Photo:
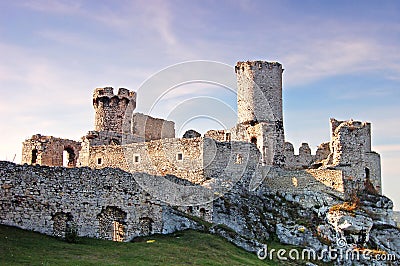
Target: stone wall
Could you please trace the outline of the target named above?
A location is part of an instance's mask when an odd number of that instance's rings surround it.
[[[330,153],[328,157],[323,163],[326,166],[342,170],[344,174],[346,182],[345,186],[347,195],[351,195],[356,191],[364,190],[366,185],[370,183],[374,186],[372,189],[381,194],[381,177],[380,156],[371,150],[371,124],[367,122],[363,122],[350,120],[348,121],[339,121],[335,119],[331,119],[331,132]]]
[[[156,118],[140,113],[134,113],[132,117],[132,131],[133,135],[145,141],[155,140],[159,139],[168,138],[175,138],[175,122],[157,118]]]
[[[341,170],[313,169],[307,169],[305,170],[281,171],[274,171],[270,172],[268,178],[264,179],[264,183],[267,188],[272,190],[287,191],[332,191],[330,192],[336,191],[338,196],[345,191],[344,185],[345,185],[343,174]]]
[[[220,180],[227,183],[228,186],[241,178],[245,172],[248,172],[250,168],[255,169],[260,160],[260,154],[255,145],[247,142],[240,142],[236,141],[228,142],[220,142],[210,138],[204,138],[204,152],[203,150],[204,157],[203,164],[204,162],[204,172],[206,179]]]
[[[195,184],[202,184],[208,180],[214,179],[225,180],[240,178],[248,165],[258,164],[261,155],[253,144],[246,142],[222,142],[216,141],[210,138],[191,138],[189,139],[165,139],[146,142],[128,144],[123,146],[115,145],[93,146],[89,147],[89,157],[87,166],[93,168],[116,167],[131,172],[141,172],[159,176],[173,175],[191,182]]]
[[[0,161],[0,224],[10,225],[51,235],[63,237],[67,228],[73,226],[78,229],[78,235],[119,241],[129,241],[134,237],[158,233],[169,233],[193,227],[193,223],[180,216],[159,199],[152,196],[137,182],[140,174],[133,175],[120,169],[112,168],[99,169],[54,167],[21,165]],[[191,215],[200,217],[211,222],[212,216],[212,204],[189,206],[181,210]],[[148,176],[148,180],[157,180],[156,176],[152,177]],[[170,221],[180,221],[172,226]],[[164,185],[164,189],[168,190],[168,187]]]
[[[130,172],[141,172],[163,176],[168,174],[177,176],[197,184],[204,182],[205,180],[203,168],[203,138],[192,138],[190,139],[166,139],[135,143],[121,146],[115,145],[93,146],[89,147],[89,156],[87,166],[94,168],[115,167],[123,169]]]
[[[77,163],[79,157],[79,153],[81,149],[80,143],[75,141],[66,139],[56,138],[52,136],[44,136],[37,134],[28,139],[23,142],[22,155],[22,164],[26,163],[35,165],[35,164],[51,166],[63,166],[65,160],[66,166],[71,167],[75,167]]]
[[[285,142],[284,157],[285,155],[285,168],[293,170],[298,169],[304,169],[309,168],[316,159],[316,156],[311,154],[311,149],[310,149],[308,144],[306,143],[302,143],[301,148],[300,146],[298,155],[294,154],[294,149],[293,145],[289,142]]]
[[[380,156],[378,153],[374,152],[367,152],[365,155],[365,163],[366,179],[370,179],[369,180],[372,184],[379,194],[382,194],[381,173],[381,163]]]
[[[37,166],[19,165],[0,161],[1,202],[0,213],[0,223],[52,235],[60,235],[67,223],[77,226],[79,235],[84,236],[112,239],[113,231],[113,222],[117,222],[123,226],[123,240],[130,240],[132,237],[145,234],[144,229],[141,225],[141,219],[151,216],[152,224],[152,233],[162,233],[162,206],[145,193],[135,181],[132,175],[121,170],[108,168],[99,170],[92,170],[86,168],[41,167]],[[113,216],[109,213],[103,214],[111,209],[118,210],[125,215]]]
[[[261,154],[261,162],[266,165],[284,166],[284,143],[283,126],[279,127],[275,122],[261,122],[253,125],[249,124],[239,124],[231,130],[232,140],[237,141],[243,141],[252,143],[256,145],[259,150]]]
[[[217,141],[223,142],[224,141],[231,141],[231,133],[227,130],[208,130],[204,135],[204,137],[209,138],[211,138]]]
[[[371,152],[371,127],[370,123],[355,121],[351,120],[347,121],[338,121],[334,119],[331,119],[332,134],[331,141],[331,152],[333,153],[332,164],[337,165],[350,165],[357,161],[362,160],[363,155],[367,152]]]

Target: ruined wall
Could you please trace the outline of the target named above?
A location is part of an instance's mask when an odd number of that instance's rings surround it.
[[[112,145],[119,145],[129,143],[129,141],[134,142],[135,140],[139,141],[139,139],[133,139],[133,136],[116,132],[110,131],[90,131],[82,138],[83,142],[84,140],[88,140],[88,141],[91,146]]]
[[[367,152],[365,155],[365,161],[366,179],[370,179],[369,180],[372,184],[379,194],[382,194],[381,173],[381,161],[380,156],[378,153],[374,152]]]
[[[234,182],[240,179],[245,172],[251,168],[255,169],[260,160],[260,154],[255,145],[247,142],[220,142],[210,138],[204,138],[204,173],[207,179],[221,180],[227,183]]]
[[[140,223],[143,218],[151,218],[151,233],[162,233],[162,206],[153,199],[138,186],[131,174],[115,169],[90,170],[89,168],[74,168],[27,166],[16,165],[8,162],[0,162],[0,199],[0,223],[52,235],[61,235],[67,224],[77,226],[79,236],[100,237],[106,239],[113,239],[114,228],[123,231],[123,240],[129,240],[136,236],[148,233],[148,228],[144,228]]]
[[[381,179],[380,158],[379,154],[371,151],[371,123],[350,120],[348,121],[339,121],[335,119],[331,119],[331,131],[332,133],[330,145],[330,153],[327,160],[324,161],[324,165],[332,166],[343,171],[346,182],[345,186],[347,195],[350,195],[356,191],[363,191],[370,182],[376,191],[376,192],[381,193]]]
[[[240,178],[247,166],[259,163],[260,155],[257,149],[253,144],[246,142],[219,142],[209,138],[191,138],[189,139],[165,139],[119,146],[107,145],[103,146],[89,147],[89,153],[88,166],[92,168],[117,167],[132,172],[142,172],[158,176],[173,175],[191,182],[195,184],[202,184],[208,180],[213,179],[223,179]]]
[[[77,228],[79,236],[93,237],[117,241],[129,241],[134,237],[159,233],[171,233],[178,230],[183,230],[191,227],[190,221],[180,216],[158,198],[154,197],[136,181],[146,174],[131,174],[115,168],[108,168],[92,170],[86,167],[82,168],[72,168],[18,165],[8,162],[0,161],[0,224],[10,225],[51,235],[63,237],[67,228],[73,226]],[[195,206],[182,207],[182,211],[194,216],[202,217],[207,221],[212,222],[212,203]],[[157,181],[157,176],[152,177],[147,175],[147,179]],[[179,197],[181,193],[172,193],[171,197]],[[167,183],[162,183],[163,188],[168,190]]]
[[[129,133],[131,128],[130,121],[130,116],[136,107],[136,92],[130,91],[124,88],[120,88],[117,95],[114,95],[113,88],[111,87],[107,87],[103,88],[98,88],[94,90],[93,97],[93,106],[95,110],[95,131],[112,131],[122,133]]]
[[[371,124],[369,123],[350,120],[351,121],[338,121],[334,119],[331,119],[331,129],[332,133],[331,142],[331,151],[333,155],[332,160],[332,164],[337,165],[351,165],[356,162],[362,160],[365,153],[367,152],[371,152]]]
[[[323,163],[323,161],[328,159],[330,152],[331,154],[330,147],[330,142],[325,142],[323,143],[322,143],[318,146],[315,157],[315,162],[318,163]]]
[[[231,140],[231,135],[230,131],[226,130],[208,130],[204,135],[204,137],[209,138],[211,138],[217,141],[223,142],[225,141],[230,142]]]
[[[101,146],[107,145],[116,146],[139,142],[143,141],[140,138],[130,134],[124,134],[116,132],[108,131],[89,131],[81,140],[81,149],[79,153],[79,159],[77,162],[77,166],[89,166],[90,152],[90,147]]]
[[[175,122],[157,118],[156,118],[140,113],[135,113],[132,117],[132,133],[137,137],[145,141],[155,140],[159,139],[168,138],[175,138]]]
[[[270,172],[269,177],[264,180],[266,187],[272,190],[287,191],[294,191],[298,190],[309,191],[335,191],[339,193],[345,192],[345,183],[342,170],[313,169],[307,169],[305,170],[283,171]]]
[[[261,122],[254,125],[243,124],[239,124],[231,130],[232,140],[237,141],[244,141],[252,143],[256,145],[259,150],[261,154],[261,162],[266,165],[284,166],[284,143],[283,128],[277,129],[275,122]]]
[[[45,165],[50,166],[63,166],[63,160],[67,161],[67,167],[75,167],[79,156],[79,152],[81,148],[80,143],[72,140],[57,138],[50,136],[43,136],[38,134],[32,136],[32,138],[28,139],[23,142],[22,155],[22,159],[21,163]],[[62,157],[67,156],[67,159]]]
[[[143,172],[151,174],[163,176],[169,174],[183,178],[197,184],[205,181],[203,170],[203,138],[192,138],[190,139],[165,139],[146,142],[134,143],[122,146],[115,146],[109,145],[103,146],[89,147],[89,157],[87,166],[92,168],[117,167],[132,172]]]

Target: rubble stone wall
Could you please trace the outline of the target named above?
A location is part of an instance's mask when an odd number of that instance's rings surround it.
[[[366,176],[370,180],[372,184],[379,194],[382,194],[381,173],[381,163],[380,156],[378,153],[374,152],[369,152],[365,154],[366,170],[366,175],[370,174],[369,175],[368,177]]]
[[[145,217],[152,217],[152,233],[162,233],[162,206],[142,190],[135,181],[132,175],[121,170],[108,168],[97,170],[92,170],[88,168],[73,168],[18,165],[6,162],[0,162],[0,199],[0,223],[25,229],[32,230],[51,235],[61,236],[66,224],[75,225],[80,236],[97,237],[109,239],[113,234],[113,222],[115,221],[123,225],[123,240],[129,240],[136,236],[144,234],[140,221]],[[125,218],[117,217],[113,220],[108,216],[101,215],[105,209],[117,209],[126,214]]]
[[[0,224],[18,227],[60,237],[65,236],[66,229],[73,226],[77,228],[79,236],[93,237],[117,241],[129,241],[134,237],[160,233],[171,233],[175,231],[190,228],[190,224],[181,217],[162,201],[136,181],[144,176],[152,182],[157,182],[158,177],[139,173],[132,174],[116,168],[91,169],[87,167],[76,168],[18,165],[8,162],[0,161]],[[179,210],[190,215],[200,217],[207,221],[212,222],[212,203],[183,207]],[[162,182],[160,186],[168,192],[168,182]],[[183,197],[181,193],[173,193],[172,197]],[[171,221],[180,221],[175,224]]]
[[[240,142],[236,141],[232,142],[220,142],[210,138],[204,138],[204,172],[206,179],[210,179],[223,180],[228,183],[241,179],[243,175],[249,171],[249,169],[253,169],[253,171],[260,162],[260,153],[254,144],[246,142]]]

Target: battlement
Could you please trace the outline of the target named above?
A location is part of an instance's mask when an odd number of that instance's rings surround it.
[[[282,65],[278,62],[257,61],[256,61],[245,61],[241,62],[237,62],[236,66],[235,67],[235,73],[238,73],[239,71],[252,70],[270,69],[277,68],[282,69],[282,73],[283,72]]]
[[[104,97],[110,98],[110,99],[116,96],[117,96],[121,99],[124,98],[126,98],[131,101],[135,101],[136,103],[136,92],[132,91],[130,91],[127,89],[123,88],[119,88],[118,90],[118,94],[116,95],[114,93],[114,89],[111,87],[106,87],[102,88],[96,88],[94,91],[93,96],[93,100]]]

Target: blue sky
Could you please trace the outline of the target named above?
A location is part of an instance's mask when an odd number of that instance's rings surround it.
[[[20,161],[21,142],[35,133],[77,139],[93,128],[92,90],[97,87],[111,86],[138,90],[151,75],[171,65],[190,60],[211,60],[233,66],[237,61],[250,60],[280,61],[284,68],[284,118],[286,138],[297,147],[303,142],[308,142],[314,151],[319,143],[329,140],[329,118],[365,120],[372,122],[374,149],[382,155],[384,193],[395,201],[396,209],[400,209],[400,200],[398,174],[400,170],[400,106],[400,1],[64,1],[51,0],[21,1],[0,1],[0,83],[1,93],[0,104],[1,118],[0,159]],[[226,105],[222,108],[215,108],[216,116],[228,113],[227,126],[231,124],[235,114],[235,100],[231,93],[218,86],[192,85],[188,84],[180,87],[163,102],[159,116],[172,117],[177,110],[168,110],[168,106],[185,101],[185,105],[195,107],[199,115],[209,112],[212,107],[199,101],[193,101],[193,97],[205,94],[218,99]],[[218,122],[199,119],[189,125],[200,131],[216,127]],[[140,96],[150,92],[142,90],[138,95],[138,108],[140,112]]]

